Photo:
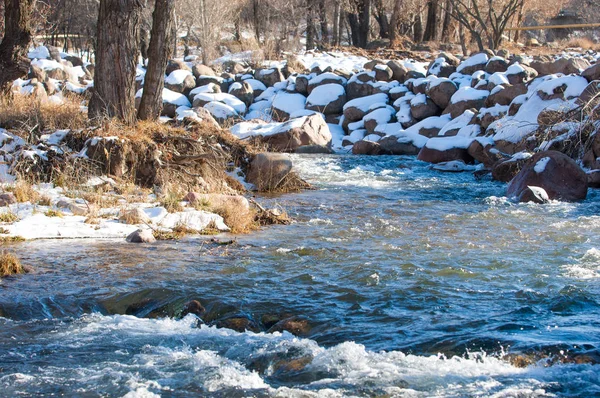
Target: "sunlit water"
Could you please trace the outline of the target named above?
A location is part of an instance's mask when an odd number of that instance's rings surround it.
[[[444,174],[429,170],[426,164],[402,157],[302,156],[294,159],[298,171],[319,190],[258,200],[282,207],[297,220],[293,225],[269,227],[224,246],[211,244],[203,237],[139,247],[118,241],[41,241],[17,245],[20,257],[37,273],[0,281],[0,352],[0,395],[129,396],[299,397],[376,396],[600,396],[600,367],[573,358],[599,358],[600,342],[600,195],[592,190],[584,203],[514,204],[504,198],[505,185],[488,180],[478,181],[470,173]],[[288,333],[242,333],[203,324],[194,316],[178,317],[185,302],[197,298],[207,307],[207,322],[234,316],[251,318],[259,327],[264,315],[295,316],[308,320],[311,328],[300,338]],[[526,354],[534,363],[526,367],[514,367],[504,354]]]

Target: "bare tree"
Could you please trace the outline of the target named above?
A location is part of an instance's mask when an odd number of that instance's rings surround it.
[[[140,38],[140,19],[143,6],[142,2],[138,0],[100,0],[97,35],[96,66],[93,92],[89,103],[88,114],[89,119],[110,118],[115,117],[129,124],[134,124],[136,117],[134,98],[135,94],[135,80]]]
[[[487,39],[488,48],[495,49],[500,46],[504,32],[509,22],[522,6],[524,0],[451,0],[453,11],[452,15],[463,27],[467,29],[475,41],[476,41],[480,51],[485,50],[484,39]]]
[[[153,16],[151,35],[148,51],[148,65],[144,81],[144,88],[138,113],[138,118],[144,120],[154,120],[159,118],[162,108],[162,95],[166,65],[172,53],[173,31],[173,27],[175,16],[175,4],[173,0],[156,0]]]
[[[33,0],[6,0],[4,7],[4,23],[5,29],[3,38],[0,44],[0,91],[9,92],[12,81],[23,76],[27,73],[30,63],[27,57],[28,48],[32,38],[30,20],[32,9]]]

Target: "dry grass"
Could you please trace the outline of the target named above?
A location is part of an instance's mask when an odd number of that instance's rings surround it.
[[[49,209],[43,214],[48,217],[60,217],[60,218],[64,217],[64,213],[63,213],[59,210]]]
[[[19,236],[10,236],[6,237],[4,236],[0,236],[0,243],[13,243],[22,242],[26,240],[23,237]]]
[[[0,213],[0,222],[5,223],[12,223],[18,221],[19,219],[18,215],[16,213],[9,211],[7,212]]]
[[[61,129],[78,129],[87,127],[87,114],[81,111],[79,98],[66,96],[63,104],[59,105],[17,94],[12,98],[4,97],[0,98],[0,127],[8,129],[24,130],[30,132]]]
[[[17,256],[12,253],[3,250],[0,254],[0,277],[4,277],[16,274],[24,273],[24,270]]]
[[[8,234],[10,231],[8,229],[1,227],[0,228],[0,234]]]
[[[14,194],[17,202],[22,203],[27,202],[36,203],[40,198],[40,194],[34,189],[32,184],[28,182],[21,179],[17,183],[12,186],[6,187],[6,190]]]
[[[160,205],[166,209],[170,213],[180,212],[183,211],[183,207],[181,203],[183,196],[180,192],[168,190],[159,200]]]
[[[227,201],[219,206],[213,207],[209,207],[209,210],[223,217],[224,223],[231,229],[230,233],[239,234],[248,233],[254,230],[258,229],[258,224],[255,220],[256,218],[256,214],[254,210],[236,206],[231,202]]]
[[[46,195],[41,195],[37,202],[38,205],[43,206],[51,206],[52,202],[51,202],[52,200],[50,196]]]
[[[592,50],[596,51],[600,49],[600,45],[592,39],[588,37],[574,37],[559,43],[560,48],[580,48],[584,50]]]

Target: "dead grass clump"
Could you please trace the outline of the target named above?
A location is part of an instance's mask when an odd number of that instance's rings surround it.
[[[95,205],[100,208],[109,208],[117,206],[118,202],[118,198],[113,196],[104,195],[98,192],[85,192],[81,194],[81,197],[89,203]]]
[[[19,219],[18,215],[16,213],[9,211],[7,212],[0,213],[0,222],[5,223],[12,223],[18,221]]]
[[[7,229],[3,227],[0,227],[0,234],[8,234],[10,231]]]
[[[24,273],[24,270],[17,256],[12,253],[3,250],[0,254],[0,277],[4,277],[16,274]]]
[[[161,197],[160,201],[160,205],[166,209],[170,213],[180,212],[184,210],[181,202],[183,198],[181,194],[177,192],[170,191]]]
[[[21,203],[28,202],[35,203],[40,199],[40,195],[33,187],[33,185],[23,180],[19,180],[15,185],[7,187],[6,190],[12,192],[15,196],[17,202]]]
[[[209,207],[211,211],[219,215],[223,218],[224,222],[230,229],[230,233],[239,234],[248,233],[258,228],[258,225],[255,220],[256,218],[255,210],[235,205],[235,202],[231,201],[225,201],[218,206],[214,207]]]
[[[63,104],[57,104],[17,94],[11,98],[5,97],[0,98],[0,126],[7,129],[24,130],[31,132],[40,131],[62,129],[80,129],[87,127],[87,114],[81,110],[80,103],[80,99],[76,97],[65,96]]]
[[[61,218],[65,215],[60,210],[48,209],[44,214],[48,217],[57,217]]]
[[[22,242],[26,240],[23,237],[19,236],[0,236],[0,243],[13,243]]]
[[[39,199],[38,200],[37,204],[43,206],[51,206],[52,200],[50,196],[46,195],[41,195]]]
[[[580,48],[584,50],[599,50],[600,46],[589,37],[574,37],[564,41],[560,43],[560,48]]]

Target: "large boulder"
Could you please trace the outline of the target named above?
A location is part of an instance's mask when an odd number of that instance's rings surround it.
[[[317,111],[326,115],[341,114],[347,99],[344,87],[342,85],[333,83],[320,85],[311,90],[310,94],[306,100],[306,109]]]
[[[280,122],[287,121],[294,112],[305,109],[306,99],[302,94],[281,92],[274,97],[271,107],[273,119]]]
[[[410,103],[410,112],[412,117],[417,120],[423,120],[429,117],[438,115],[440,112],[440,108],[436,105],[432,99],[428,97],[424,94],[419,94],[412,99]]]
[[[468,109],[474,108],[479,109],[483,107],[490,91],[485,90],[480,90],[468,87],[462,87],[452,96],[450,105],[445,109],[443,113],[446,114],[450,113],[451,117],[455,118],[464,113]]]
[[[530,187],[537,187],[546,192],[549,200],[576,201],[585,199],[587,195],[588,185],[588,178],[586,174],[573,159],[560,152],[554,151],[544,151],[537,154],[530,158],[519,173],[512,179],[507,188],[507,196],[518,198],[519,201],[537,201],[531,196],[537,192],[531,190]]]
[[[216,73],[209,67],[203,64],[197,64],[193,65],[192,70],[193,75],[197,78],[201,76],[216,76]]]
[[[234,82],[229,88],[229,93],[237,98],[245,104],[249,108],[252,103],[254,99],[254,91],[251,85],[246,81],[240,82]]]
[[[404,82],[406,74],[408,73],[408,69],[402,64],[396,60],[392,60],[387,63],[387,65],[392,71],[392,79],[402,83]]]
[[[363,118],[364,124],[364,128],[371,134],[375,132],[375,128],[379,125],[382,125],[390,122],[395,119],[395,109],[390,106],[380,108],[376,109],[370,112]]]
[[[536,77],[539,74],[536,70],[526,65],[524,65],[517,63],[513,63],[515,64],[510,65],[504,75],[511,85],[516,85],[521,83],[525,83]]]
[[[273,153],[260,153],[255,156],[250,165],[250,168],[246,178],[248,182],[254,185],[258,191],[271,191],[276,189],[292,171],[292,162],[287,154]]]
[[[191,90],[195,88],[196,84],[196,80],[191,71],[179,69],[172,72],[167,77],[164,82],[164,87],[172,91],[183,94],[187,96]]]
[[[320,146],[330,148],[332,141],[331,133],[323,117],[319,114],[306,116],[286,122],[278,126],[268,134],[258,135],[255,138],[258,142],[267,146],[270,150],[280,152],[295,152],[299,147],[306,146]]]
[[[600,79],[600,63],[597,63],[593,65],[584,70],[581,74],[581,75],[585,78],[590,82]]]
[[[472,139],[464,137],[440,137],[429,139],[424,147],[419,152],[417,159],[423,161],[436,164],[437,163],[447,162],[457,160],[461,160],[466,163],[473,163],[474,159],[469,153],[468,149],[472,142]]]
[[[352,153],[356,155],[378,155],[389,154],[391,153],[381,147],[379,143],[371,141],[366,140],[362,140],[355,143],[352,148]]]
[[[256,78],[268,87],[272,87],[277,83],[281,82],[285,80],[280,68],[272,68],[270,69],[261,69],[256,71],[255,76]]]
[[[186,63],[182,61],[176,60],[169,60],[166,68],[165,73],[166,75],[170,75],[173,71],[181,69],[181,70],[192,71]]]
[[[489,58],[485,52],[481,52],[469,57],[464,61],[460,63],[457,68],[457,72],[462,73],[460,74],[470,75],[477,71],[484,70],[488,62]]]
[[[496,104],[503,105],[510,105],[514,98],[520,95],[527,93],[527,85],[523,83],[519,83],[512,85],[506,86],[494,89],[488,97],[485,102],[485,106],[491,107]]]
[[[391,135],[385,137],[381,139],[378,143],[381,149],[387,153],[395,155],[417,155],[421,149],[409,141],[400,139],[395,136]]]
[[[427,95],[439,108],[444,109],[448,106],[452,97],[458,89],[455,83],[448,79],[435,79],[428,83],[426,90]]]

